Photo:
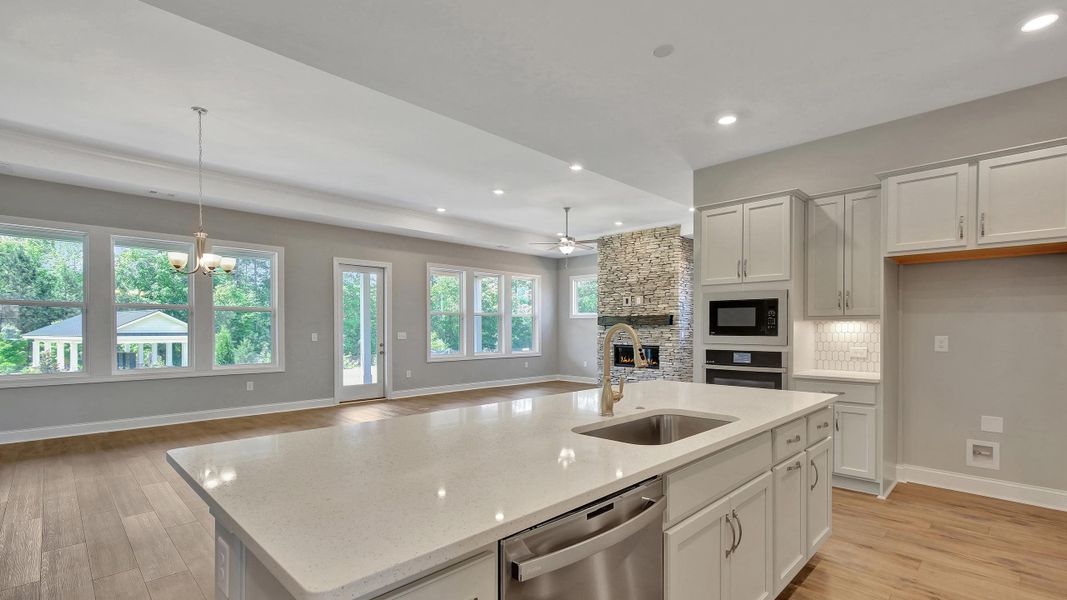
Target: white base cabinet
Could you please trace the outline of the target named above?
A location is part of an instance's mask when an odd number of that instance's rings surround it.
[[[808,556],[805,521],[807,512],[807,493],[805,477],[807,463],[806,452],[800,452],[773,469],[774,489],[774,559],[775,593],[780,593],[804,565]]]
[[[872,480],[878,479],[877,458],[877,414],[875,406],[863,406],[838,402],[835,406],[835,420],[834,473],[851,477]]]
[[[701,510],[665,532],[665,597],[669,600],[765,600],[773,597],[772,567],[772,473],[765,473],[720,500]]]
[[[830,536],[832,529],[832,467],[831,452],[833,445],[833,438],[827,438],[807,449],[806,458],[808,462],[805,509],[806,515],[805,523],[806,551],[808,557],[813,556]]]

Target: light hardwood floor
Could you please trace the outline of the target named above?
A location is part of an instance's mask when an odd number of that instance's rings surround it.
[[[200,600],[213,598],[212,520],[206,506],[163,460],[163,451],[175,447],[349,423],[583,389],[588,385],[555,382],[370,403],[0,446],[0,600],[75,598],[159,600]],[[1067,598],[1067,513],[914,485],[900,485],[887,502],[842,490],[834,490],[834,535],[779,599],[797,600],[1027,600]]]

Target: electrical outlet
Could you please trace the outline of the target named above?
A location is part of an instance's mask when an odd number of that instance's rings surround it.
[[[529,367],[529,363],[528,361],[524,361],[524,368],[528,368]]]
[[[412,376],[412,371],[410,370],[406,370],[405,375],[406,378],[411,378]]]
[[[934,352],[949,352],[949,341],[948,336],[935,336],[934,343]]]
[[[863,360],[867,359],[868,355],[868,348],[865,346],[854,346],[849,348],[850,356],[851,359],[856,359]]]
[[[1003,433],[1003,417],[987,416],[981,416],[981,430],[984,432]]]
[[[634,304],[639,305],[643,305],[643,296],[641,295],[637,295],[634,300]]]
[[[397,339],[400,340],[406,340],[407,338],[407,332],[405,331],[398,331],[397,334]]]
[[[312,332],[311,335],[311,341],[313,342],[317,342],[318,340],[318,333],[316,332]]]
[[[247,381],[246,384],[246,391],[254,391],[254,382],[252,381]]]
[[[229,583],[230,565],[230,548],[226,541],[220,536],[217,536],[215,550],[215,573],[216,587],[221,591],[224,598],[229,598],[229,593],[230,587]]]
[[[1000,456],[999,443],[995,442],[990,442],[968,439],[966,442],[966,465],[969,466],[996,470],[1000,470]]]

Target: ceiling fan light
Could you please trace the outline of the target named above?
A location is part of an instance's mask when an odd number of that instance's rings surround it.
[[[574,240],[570,238],[561,238],[558,248],[560,252],[564,255],[570,255],[575,249],[576,244]]]

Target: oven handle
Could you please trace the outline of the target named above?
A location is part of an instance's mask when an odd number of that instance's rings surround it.
[[[733,371],[754,372],[781,373],[787,373],[787,368],[763,367],[735,366],[733,365],[723,365],[711,363],[705,363],[705,367],[711,369],[717,369]]]
[[[666,507],[665,495],[650,501],[649,506],[636,516],[617,526],[575,544],[548,554],[519,561],[512,561],[510,567],[512,577],[521,582],[565,567],[603,551],[619,543],[639,531],[661,519]]]

